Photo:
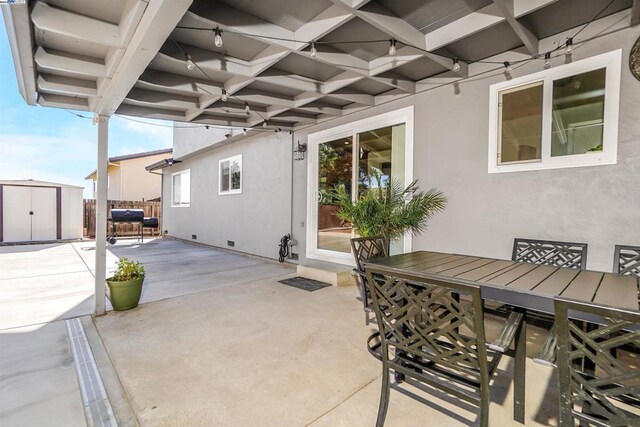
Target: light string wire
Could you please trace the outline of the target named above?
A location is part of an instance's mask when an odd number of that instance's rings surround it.
[[[457,56],[449,56],[440,54],[436,54],[424,48],[419,47],[412,44],[403,42],[392,37],[388,39],[354,40],[321,41],[315,40],[305,41],[281,37],[269,36],[225,29],[224,32],[249,37],[291,42],[293,43],[321,45],[344,44],[359,44],[388,43],[393,42],[436,56],[453,61],[455,60],[467,63],[496,64],[502,65],[504,61],[472,60]],[[546,54],[551,54],[568,46],[572,42],[568,41],[575,38],[589,25],[599,18],[616,0],[610,0],[595,16],[582,26],[572,37],[568,37],[565,42],[542,54],[538,54],[537,57],[531,59],[544,59]],[[219,27],[203,27],[183,26],[179,26],[174,27],[177,29],[213,32],[219,30]],[[522,60],[510,61],[511,64],[517,64],[531,61],[527,58]]]
[[[444,58],[468,63],[499,64],[506,68],[507,64],[511,66],[517,65],[522,66],[536,60],[545,59],[553,53],[574,44],[573,40],[604,13],[616,0],[610,0],[596,15],[587,22],[572,36],[563,43],[550,50],[535,57],[512,61],[487,61],[483,60],[473,61],[458,57],[449,57],[441,55],[436,55]],[[319,44],[376,43],[389,43],[390,39],[382,39],[351,41],[311,41],[307,42],[298,40],[225,30],[224,32],[252,37],[294,42],[319,45]],[[211,127],[225,129],[242,129],[243,133],[249,130],[254,131],[272,132],[272,130],[249,127],[228,126],[211,124],[194,124],[186,126],[182,125],[166,125],[158,123],[151,123],[125,116],[116,114],[117,117],[134,122],[155,126],[175,128],[194,128]],[[441,84],[418,92],[420,93],[451,85],[458,84],[462,81],[473,79],[498,70],[499,69],[491,69],[469,76],[460,78],[454,81]],[[184,26],[175,26],[176,29],[204,31],[214,31],[219,28],[208,28]],[[215,85],[221,85],[216,81],[192,59],[194,66]],[[170,35],[169,37],[176,46],[187,58],[191,58],[187,51]],[[400,44],[431,54],[433,53],[425,49],[406,43],[391,39]],[[235,95],[225,91],[227,96],[242,102],[248,106],[248,102]],[[93,118],[65,109],[65,111],[79,118],[88,119]],[[255,113],[267,124],[267,119],[256,110],[250,109]],[[486,78],[504,73],[501,68],[499,73],[494,74],[484,77]],[[313,126],[313,124],[299,128],[301,130]],[[583,45],[595,38],[581,42]],[[218,108],[226,112],[222,107],[214,106]],[[416,94],[406,94],[411,96]]]

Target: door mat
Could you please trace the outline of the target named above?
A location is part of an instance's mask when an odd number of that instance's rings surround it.
[[[297,276],[297,277],[281,280],[279,282],[289,286],[295,287],[306,291],[311,292],[327,287],[331,286],[330,284],[323,282],[311,279],[301,277]]]

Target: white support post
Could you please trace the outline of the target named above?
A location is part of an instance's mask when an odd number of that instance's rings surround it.
[[[97,168],[97,190],[95,244],[96,244],[95,257],[95,306],[94,315],[98,316],[106,314],[106,246],[107,224],[108,160],[108,131],[109,117],[98,115],[94,119],[94,123],[98,125]]]

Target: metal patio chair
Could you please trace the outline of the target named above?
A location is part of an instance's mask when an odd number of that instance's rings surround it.
[[[587,255],[587,249],[588,245],[585,243],[576,243],[553,241],[515,238],[512,253],[512,260],[542,265],[546,265],[558,267],[565,267],[582,269],[586,269]]]
[[[417,386],[428,385],[480,407],[480,425],[488,426],[489,396],[489,385],[501,357],[523,326],[522,316],[511,316],[501,336],[501,344],[494,347],[486,344],[484,325],[484,301],[477,286],[431,280],[428,275],[420,276],[399,275],[374,267],[367,267],[367,283],[371,296],[371,305],[376,315],[379,331],[369,336],[368,345],[370,353],[382,362],[383,368],[381,396],[376,426],[380,427],[384,425],[390,397],[390,371],[394,371],[397,383],[405,382]],[[466,298],[457,298],[461,293]]]
[[[512,260],[542,265],[573,268],[585,270],[587,261],[587,251],[588,245],[585,243],[576,243],[517,238],[514,241],[512,253]],[[535,320],[552,326],[539,354],[534,357],[533,361],[540,364],[548,366],[555,366],[554,363],[556,356],[555,352],[557,341],[553,316],[540,313],[534,313]]]
[[[353,269],[352,273],[357,279],[360,292],[364,308],[366,325],[370,324],[370,314],[372,311],[370,307],[371,298],[366,283],[366,276],[363,263],[374,258],[385,257],[389,256],[389,241],[381,237],[362,237],[360,238],[351,238],[351,244],[352,252],[355,258],[356,268]]]
[[[634,275],[640,277],[640,246],[634,246],[616,245],[614,253],[614,273],[628,275]]]
[[[630,346],[640,347],[640,313],[633,311],[620,309],[589,303],[584,303],[557,297],[554,303],[555,307],[558,343],[558,377],[560,393],[560,427],[574,426],[576,421],[586,424],[600,426],[640,426],[640,371],[637,367],[637,358],[625,357],[625,349]],[[592,327],[585,331],[572,320],[577,316],[595,319],[589,323]]]

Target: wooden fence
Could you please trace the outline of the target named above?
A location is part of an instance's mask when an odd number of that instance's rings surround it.
[[[107,213],[108,217],[111,209],[144,209],[144,217],[156,217],[161,221],[161,202],[157,201],[127,201],[107,200],[108,211]],[[94,238],[96,225],[96,201],[93,199],[84,199],[84,205],[83,218],[84,236]],[[116,230],[117,236],[134,236],[139,235],[140,229],[138,224],[125,224],[116,224]],[[144,228],[144,235],[160,235],[160,229],[158,228]],[[112,231],[108,229],[108,234]]]

